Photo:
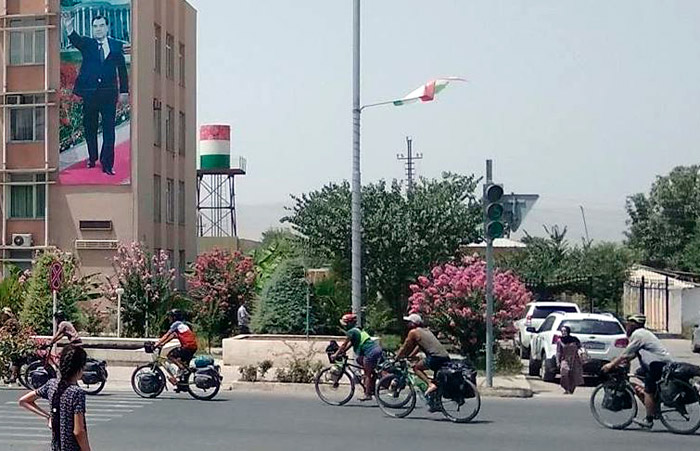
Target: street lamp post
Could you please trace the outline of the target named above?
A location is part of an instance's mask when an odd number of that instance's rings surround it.
[[[118,338],[121,338],[121,305],[122,295],[124,294],[124,290],[121,286],[116,289],[117,299],[117,334]]]
[[[362,249],[361,226],[361,190],[360,145],[360,123],[361,117],[360,94],[360,0],[354,0],[353,15],[353,138],[351,213],[351,286],[352,310],[357,316],[357,324],[362,326],[362,313],[361,309],[362,299],[362,284],[361,255]]]

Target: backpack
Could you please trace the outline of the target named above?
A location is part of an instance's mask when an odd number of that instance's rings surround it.
[[[465,381],[476,382],[476,372],[471,362],[464,360],[452,360],[446,364],[438,371],[436,379],[444,397],[456,401],[461,402],[465,399],[470,399],[476,396],[475,389]]]

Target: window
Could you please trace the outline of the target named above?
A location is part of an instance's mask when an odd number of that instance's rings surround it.
[[[187,268],[186,265],[186,255],[185,250],[179,250],[178,255],[179,283],[179,287],[181,291],[184,291],[186,287],[186,283],[185,274]]]
[[[10,141],[44,141],[45,112],[45,106],[31,106],[34,105],[44,104],[43,95],[11,95],[6,97],[7,104],[10,105],[9,111],[10,119]]]
[[[179,155],[185,155],[186,139],[186,118],[184,112],[179,112],[179,130],[178,145]]]
[[[10,192],[10,218],[17,218],[28,219],[43,218],[45,211],[45,186],[43,182],[46,180],[44,174],[11,174],[10,179],[11,182],[23,183],[20,185],[11,185]]]
[[[15,249],[11,249],[9,255],[10,259],[10,263],[16,266],[23,271],[32,269],[32,263],[34,256],[34,250]]]
[[[166,151],[174,151],[174,110],[172,106],[167,106],[166,125]]]
[[[155,55],[154,68],[156,73],[161,73],[161,61],[162,57],[161,42],[161,27],[155,23],[154,32],[155,30],[155,40],[154,44],[155,48]]]
[[[185,74],[186,76],[185,67],[185,45],[179,42],[179,51],[178,55],[179,61],[179,82],[180,86],[185,87]]]
[[[537,319],[541,319],[545,318],[554,312],[573,313],[577,313],[578,309],[574,306],[537,306],[534,310],[532,318]]]
[[[616,321],[606,321],[594,319],[586,319],[582,320],[568,320],[563,322],[560,328],[564,326],[567,326],[571,328],[571,333],[575,334],[598,335],[621,335],[625,333],[620,324]]]
[[[174,251],[170,249],[168,249],[167,251],[166,249],[167,263],[167,268],[170,269],[174,268]]]
[[[548,317],[541,326],[537,332],[539,333],[542,332],[551,330],[552,327],[554,323],[557,318],[556,316],[551,316],[553,317]]]
[[[167,179],[166,190],[166,222],[170,223],[174,223],[175,207],[175,194],[174,179]]]
[[[162,142],[162,110],[160,100],[153,98],[153,115],[154,137],[154,145],[161,148]]]
[[[166,56],[166,77],[171,80],[174,79],[174,39],[172,35],[166,33],[166,42],[165,46]]]
[[[154,175],[154,222],[159,223],[161,222],[161,179],[159,175]]]
[[[45,58],[45,29],[26,28],[27,27],[37,27],[44,26],[46,22],[44,18],[21,18],[9,20],[9,28],[25,28],[23,31],[10,31],[10,65],[44,64]]]
[[[183,181],[179,181],[178,184],[178,224],[184,225],[186,221],[186,206],[185,199],[186,201],[185,184]]]

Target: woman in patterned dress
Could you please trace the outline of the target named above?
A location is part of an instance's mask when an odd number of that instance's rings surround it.
[[[583,385],[584,381],[583,374],[583,366],[580,354],[581,344],[577,337],[571,336],[571,328],[564,325],[561,329],[561,338],[557,345],[557,361],[559,364],[561,379],[560,383],[563,389],[565,394],[573,394],[577,386]]]
[[[76,383],[82,376],[87,357],[85,350],[80,346],[68,345],[63,348],[60,358],[60,379],[51,379],[44,386],[21,397],[19,401],[20,406],[47,420],[52,433],[51,451],[90,451],[85,416],[85,393]],[[47,412],[35,403],[38,398],[49,400],[51,407],[51,413]]]

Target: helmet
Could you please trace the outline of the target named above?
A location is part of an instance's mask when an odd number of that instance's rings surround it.
[[[183,319],[183,313],[181,310],[177,309],[170,309],[172,310],[168,311],[167,316],[172,318],[173,320],[178,321],[182,321]]]
[[[340,324],[344,326],[346,326],[350,324],[356,324],[357,322],[357,317],[358,316],[353,313],[347,313],[342,316],[340,320]]]
[[[59,322],[64,321],[66,320],[66,316],[64,312],[62,310],[58,310],[53,314],[54,319]]]
[[[635,314],[627,317],[627,321],[630,322],[643,326],[645,325],[647,319],[645,315],[641,314]]]

